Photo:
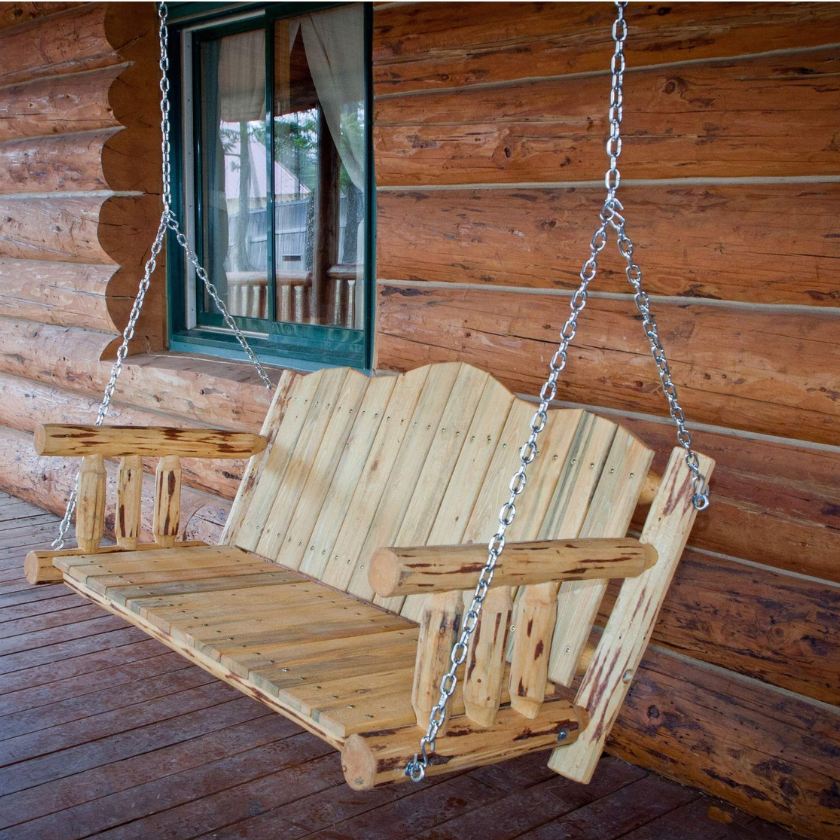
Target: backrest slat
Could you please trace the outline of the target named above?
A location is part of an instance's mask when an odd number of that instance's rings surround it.
[[[331,538],[330,560],[321,578],[326,583],[344,591],[349,584],[371,523],[397,458],[410,436],[412,421],[420,399],[425,390],[431,368],[427,366],[397,377],[384,415],[353,491],[349,497],[340,522],[336,521],[333,530],[327,525],[322,526]],[[455,365],[447,369],[452,373],[449,388],[454,380]]]
[[[600,537],[622,537],[626,535],[643,484],[652,462],[653,452],[625,429],[618,427],[580,534],[581,538]],[[588,580],[562,583],[558,599],[558,619],[555,627],[549,664],[549,679],[564,685],[570,685],[575,676],[577,665],[597,615],[608,581],[602,580]]]
[[[348,369],[323,370],[321,382],[307,415],[305,425],[296,443],[281,483],[278,488],[256,549],[257,553],[269,559],[277,559],[277,549],[285,534],[294,511],[301,498],[302,492],[334,409],[337,405]]]

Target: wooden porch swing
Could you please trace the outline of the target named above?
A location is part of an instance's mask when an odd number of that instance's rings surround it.
[[[30,582],[59,582],[131,623],[216,676],[286,716],[341,751],[345,779],[355,789],[492,763],[537,750],[554,749],[548,766],[568,778],[588,783],[640,663],[697,512],[705,507],[712,460],[693,452],[615,196],[624,36],[623,3],[617,3],[611,122],[614,126],[607,199],[538,408],[515,396],[486,372],[457,362],[429,365],[399,376],[368,377],[349,368],[329,369],[306,375],[283,372],[260,435],[220,431],[101,426],[136,318],[133,312],[96,426],[42,425],[34,442],[40,456],[83,456],[82,466],[61,535],[76,503],[77,549],[30,553],[25,564]],[[620,425],[581,409],[549,409],[609,227],[615,229],[680,436],[662,478],[649,472],[654,453]],[[180,462],[182,458],[250,458],[219,546],[179,542]],[[158,457],[152,545],[139,545],[143,458]],[[164,112],[164,213],[144,282],[146,286],[167,229],[186,247],[169,205],[167,108]],[[115,515],[117,546],[103,547],[106,489],[105,458],[119,458]],[[612,610],[602,627],[599,613],[609,580],[622,580]],[[626,536],[637,505],[650,507],[640,538]],[[166,8],[161,6],[162,68],[165,76]],[[514,502],[526,487],[528,500],[519,512]]]

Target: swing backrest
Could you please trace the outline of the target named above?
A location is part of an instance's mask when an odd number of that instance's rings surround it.
[[[463,363],[438,363],[398,376],[368,377],[350,369],[328,369],[306,375],[289,374],[280,384],[263,428],[269,446],[252,460],[222,539],[416,621],[423,597],[380,599],[368,583],[369,559],[376,549],[387,546],[449,545],[486,542],[498,528],[499,509],[509,495],[508,485],[519,464],[519,449],[527,438],[535,405],[517,398],[489,374]],[[548,425],[539,440],[539,456],[529,468],[527,487],[506,538],[510,541],[583,537],[624,537],[652,461],[652,451],[617,424],[579,409],[551,410]]]

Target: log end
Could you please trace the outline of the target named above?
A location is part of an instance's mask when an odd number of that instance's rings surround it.
[[[27,582],[32,585],[53,583],[59,583],[63,581],[63,573],[53,566],[52,562],[55,552],[48,552],[30,551],[26,556],[24,563],[24,572]]]
[[[34,449],[39,456],[43,456],[46,447],[47,431],[44,424],[38,424],[35,430],[34,437]]]
[[[370,747],[366,740],[358,734],[354,734],[347,739],[343,748],[341,756],[342,769],[346,782],[352,789],[362,791],[372,790],[375,784],[376,772],[376,760]]]
[[[369,567],[369,581],[374,592],[381,597],[391,597],[397,593],[400,578],[398,558],[391,548],[380,548],[373,553]]]

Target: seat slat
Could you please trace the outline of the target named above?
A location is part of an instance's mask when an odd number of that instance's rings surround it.
[[[386,411],[344,514],[331,522],[324,520],[321,524],[324,546],[329,545],[330,560],[321,576],[324,582],[341,590],[346,589],[351,579],[357,560],[397,458],[405,440],[411,441],[412,420],[432,368],[425,366],[398,378]],[[453,382],[456,365],[450,365],[449,372]],[[447,384],[451,390],[451,381]]]
[[[274,508],[269,521],[277,529],[270,532],[268,528],[259,545],[260,554],[271,559],[279,559],[282,553],[282,564],[289,568],[298,569],[304,557],[315,556],[321,558],[321,546],[316,553],[310,539],[316,521],[329,492],[335,495],[338,489],[332,482],[353,428],[359,416],[358,411],[371,382],[369,378],[355,371],[348,371],[317,452],[309,468],[307,476],[287,529],[283,530],[277,524],[277,517]]]

